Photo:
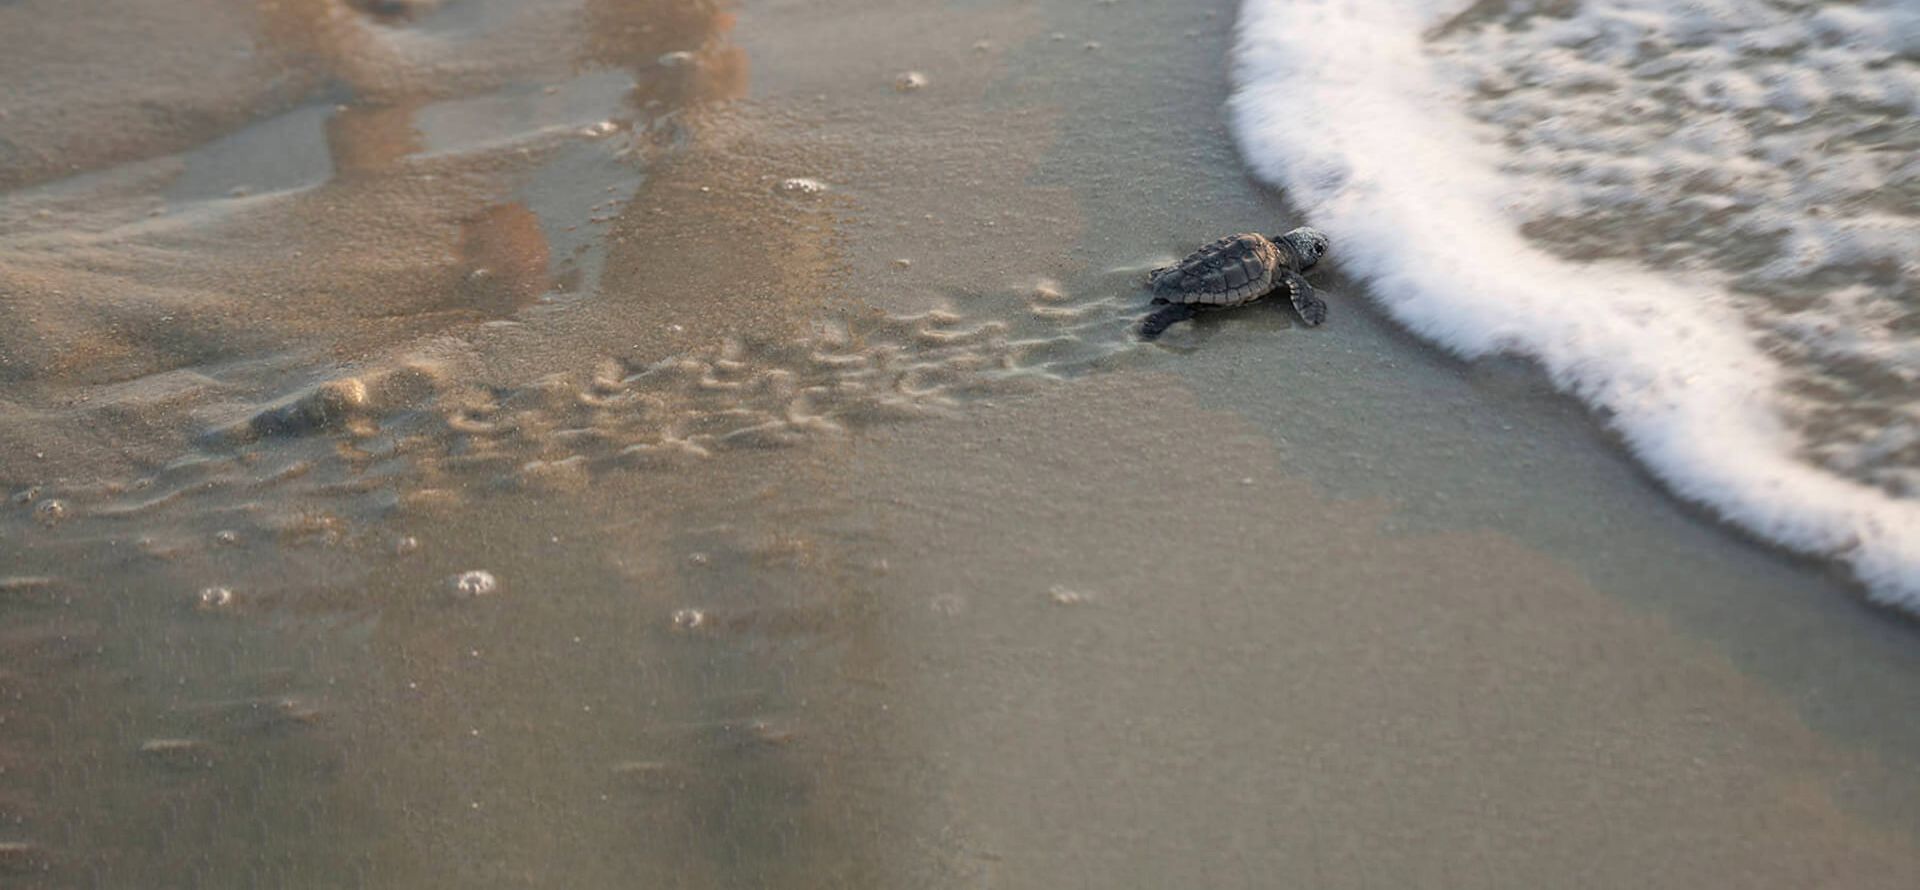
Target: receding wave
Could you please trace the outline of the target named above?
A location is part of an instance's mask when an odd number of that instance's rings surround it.
[[[1334,237],[1336,257],[1397,321],[1464,358],[1507,353],[1537,361],[1559,387],[1588,403],[1671,490],[1763,539],[1847,564],[1876,600],[1920,611],[1920,416],[1913,392],[1920,375],[1920,173],[1910,122],[1920,105],[1920,12],[1892,2],[1808,6],[1755,0],[1596,0],[1584,3],[1412,0],[1247,0],[1242,11],[1231,116],[1246,161]]]

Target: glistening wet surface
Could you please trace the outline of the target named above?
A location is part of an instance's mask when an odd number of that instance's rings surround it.
[[[1329,270],[1335,320],[1313,333],[1264,306],[1203,319],[1148,347],[1128,336],[1144,270],[1226,230],[1273,230],[1285,204],[1243,179],[1219,118],[1231,5],[557,0],[256,4],[123,2],[119,25],[40,1],[0,5],[1,65],[61,62],[69,76],[6,92],[7,196],[0,204],[0,477],[6,481],[0,868],[23,886],[582,887],[1674,885],[1909,887],[1917,875],[1910,744],[1912,704],[1916,660],[1880,616],[1822,612],[1832,583],[1687,519],[1534,387],[1430,358],[1381,325]],[[1855,660],[1754,655],[1754,641],[1808,627]],[[49,108],[126,116],[125,141],[97,145]],[[1521,426],[1529,440],[1423,431],[1438,404],[1464,424]],[[1750,627],[1712,611],[1719,595],[1752,586],[1770,606]],[[1601,501],[1589,518],[1550,490],[1555,479]],[[175,39],[129,43],[135,25]]]

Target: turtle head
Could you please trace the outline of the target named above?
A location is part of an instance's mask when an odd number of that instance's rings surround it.
[[[1326,253],[1330,247],[1330,240],[1324,233],[1311,227],[1302,226],[1279,236],[1270,236],[1270,240],[1288,250],[1296,259],[1298,263],[1297,271],[1304,272],[1314,266]]]

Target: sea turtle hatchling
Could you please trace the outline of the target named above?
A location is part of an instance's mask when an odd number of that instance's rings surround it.
[[[1152,340],[1172,324],[1192,317],[1196,312],[1245,305],[1275,292],[1285,292],[1291,303],[1274,303],[1278,307],[1291,306],[1309,327],[1324,322],[1328,309],[1302,274],[1314,266],[1328,250],[1330,242],[1324,234],[1310,227],[1300,227],[1278,236],[1244,233],[1225,237],[1204,246],[1174,265],[1150,271],[1148,281],[1159,309],[1140,322],[1141,337]]]

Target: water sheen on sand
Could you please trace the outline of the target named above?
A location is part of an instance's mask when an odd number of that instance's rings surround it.
[[[1315,272],[1334,314],[1315,331],[1265,307],[1213,314],[1142,345],[1143,272],[1226,232],[1283,230],[1297,220],[1282,196],[1248,182],[1223,124],[1231,3],[620,0],[117,0],[103,5],[20,0],[0,8],[0,866],[5,887],[846,887],[1913,886],[1920,881],[1920,647],[1883,613],[1837,608],[1839,584],[1678,512],[1527,374],[1432,355],[1381,322],[1334,258]]]

